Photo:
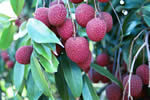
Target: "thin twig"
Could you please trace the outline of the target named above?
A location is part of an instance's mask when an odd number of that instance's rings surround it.
[[[45,7],[45,3],[46,5],[45,1],[46,0],[43,0],[43,7]]]
[[[36,8],[35,11],[38,7],[39,0],[37,0],[36,4]]]
[[[96,0],[94,0],[95,12],[95,17],[96,19],[96,15],[98,11],[96,3]]]

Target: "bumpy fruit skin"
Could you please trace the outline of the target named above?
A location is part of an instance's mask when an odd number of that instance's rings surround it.
[[[70,0],[71,2],[77,4],[83,2],[83,0]]]
[[[57,29],[58,33],[63,40],[67,40],[69,38],[73,35],[73,25],[72,20],[67,18],[63,24],[61,26],[57,27]]]
[[[99,17],[105,21],[106,22],[107,30],[106,32],[110,32],[112,28],[113,24],[113,19],[111,15],[107,12],[101,12],[99,15]]]
[[[40,8],[38,8],[36,9],[34,18],[42,22],[48,27],[50,27],[50,24],[48,18],[48,8],[42,7]]]
[[[110,0],[99,0],[97,1],[105,3],[109,1]]]
[[[83,69],[87,74],[90,69],[90,66],[92,58],[92,53],[90,51],[88,58],[85,62],[81,63],[78,64],[78,66],[82,69]]]
[[[132,75],[131,78],[131,96],[137,97],[137,95],[138,97],[140,93],[141,93],[143,85],[142,80],[138,75]],[[125,78],[124,76],[123,83],[123,85],[124,89],[127,83],[126,92],[127,94],[128,92],[129,87],[127,86],[129,86],[128,82],[129,76],[128,74]]]
[[[107,66],[108,65],[110,60],[109,56],[105,53],[101,53],[103,54],[98,55],[96,59],[96,63],[101,66]]]
[[[115,84],[113,83],[109,85],[106,89],[106,96],[108,100],[121,100],[122,92],[121,88]]]
[[[87,23],[92,19],[94,18],[94,14],[95,14],[94,8],[89,5],[85,4],[81,4],[76,8],[75,15],[76,19],[78,24],[83,27],[86,27]]]
[[[49,4],[49,7],[54,6],[52,5],[58,4],[58,0],[56,0],[52,2]],[[64,2],[61,0],[60,0],[60,4],[64,5]]]
[[[31,46],[24,46],[20,48],[16,51],[16,53],[15,57],[17,62],[21,64],[29,64],[30,63],[30,59],[33,49],[33,47]]]
[[[6,62],[9,60],[9,56],[7,52],[8,51],[2,51],[1,54],[2,59]]]
[[[65,9],[64,5],[60,4],[56,4],[52,6],[49,8],[48,15],[48,17],[50,24],[54,26],[58,26],[62,25],[65,21],[67,13],[66,7]]]
[[[149,69],[148,65],[144,64],[142,65],[140,65],[136,70],[136,74],[140,76],[143,82],[143,84],[147,85],[148,83],[149,85]]]
[[[77,63],[81,63],[85,62],[88,57],[90,52],[89,49],[89,45],[87,40],[83,37],[71,37],[66,41],[65,46],[65,48],[67,55],[73,62]]]
[[[14,64],[14,62],[12,61],[7,61],[6,64],[10,70],[10,68],[13,68]]]
[[[90,40],[97,41],[95,42],[102,40],[104,37],[106,33],[106,28],[107,30],[105,21],[98,18],[93,18],[93,19],[89,21],[86,27],[86,31],[88,36]]]

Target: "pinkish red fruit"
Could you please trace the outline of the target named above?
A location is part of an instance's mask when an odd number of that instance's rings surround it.
[[[50,7],[56,4],[58,4],[58,0],[54,0],[56,1],[51,2],[49,6]],[[64,2],[61,0],[60,0],[60,4],[64,5]]]
[[[66,7],[65,9],[64,5],[60,4],[56,4],[52,6],[49,8],[48,15],[48,17],[50,24],[54,26],[58,26],[62,25],[65,21],[67,13]]]
[[[48,27],[50,27],[50,24],[48,18],[48,8],[42,7],[40,8],[38,8],[36,9],[34,18],[42,22]]]
[[[132,75],[131,78],[131,96],[137,97],[137,95],[138,97],[140,93],[141,93],[143,85],[142,80],[138,75]],[[128,83],[129,75],[125,77],[124,76],[123,82],[123,86],[125,90],[125,85],[126,87],[126,93],[128,93],[129,86],[128,88],[129,84]],[[127,87],[126,85],[127,84]]]
[[[108,65],[110,60],[109,56],[105,53],[101,53],[103,54],[98,55],[96,59],[96,63],[101,66],[107,66]]]
[[[109,0],[98,0],[99,2],[103,2],[104,3],[109,2]]]
[[[106,29],[107,29],[105,21],[100,19],[101,18],[93,18],[93,19],[89,21],[86,27],[86,31],[88,36],[90,40],[97,41],[99,41],[103,39],[106,33]]]
[[[57,29],[58,33],[63,40],[67,40],[68,38],[72,37],[73,33],[73,24],[71,19],[67,18],[63,24],[61,26],[57,27]]]
[[[70,0],[71,2],[77,4],[83,2],[83,0]]]
[[[20,27],[20,26],[22,23],[23,22],[19,19],[18,18],[15,22],[16,26]]]
[[[88,57],[90,52],[89,49],[89,45],[87,40],[83,37],[71,37],[66,41],[65,45],[65,49],[68,57],[73,61],[77,63],[82,63],[86,61]]]
[[[106,96],[108,100],[121,100],[122,92],[121,88],[115,84],[113,83],[109,85],[106,89]]]
[[[105,21],[106,22],[107,30],[106,32],[110,32],[112,28],[113,24],[113,20],[111,15],[107,12],[101,12],[99,15],[99,17]]]
[[[94,14],[95,14],[94,8],[87,4],[81,4],[76,8],[75,15],[76,19],[78,24],[83,27],[86,27],[87,23],[92,19],[94,18]]]
[[[2,59],[6,62],[9,60],[9,56],[7,52],[8,51],[2,51],[1,54]]]
[[[16,51],[16,53],[15,57],[17,62],[21,64],[29,64],[30,63],[30,59],[33,49],[33,47],[31,46],[24,46],[20,48]]]
[[[149,69],[148,65],[144,64],[142,65],[140,65],[136,70],[136,74],[140,76],[143,82],[143,84],[148,85],[149,83]]]
[[[14,62],[9,60],[9,61],[6,62],[6,64],[10,70],[11,67],[12,69],[14,65]]]

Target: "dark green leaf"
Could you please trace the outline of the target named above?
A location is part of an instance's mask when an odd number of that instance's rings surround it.
[[[100,65],[95,64],[91,64],[91,65],[96,72],[100,73],[100,74],[105,76],[110,79],[110,80],[118,85],[118,86],[122,88],[123,87],[120,81],[111,74],[108,70],[103,67],[98,66]]]

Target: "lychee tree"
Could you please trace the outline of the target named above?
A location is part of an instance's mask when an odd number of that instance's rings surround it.
[[[149,100],[150,94],[150,71],[149,73],[150,67],[149,33],[150,27],[150,0],[73,0],[9,0],[12,9],[16,16],[15,18],[0,13],[0,92],[1,99],[8,100]]]

